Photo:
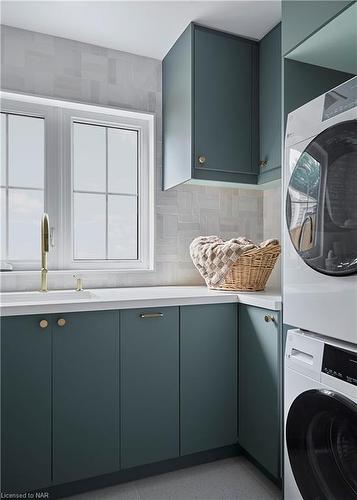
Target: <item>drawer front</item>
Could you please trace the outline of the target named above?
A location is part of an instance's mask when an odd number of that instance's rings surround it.
[[[2,468],[1,475],[3,492],[14,493],[26,492],[45,487],[51,484],[51,319],[47,316],[34,316],[1,317],[1,459]]]
[[[121,312],[121,454],[122,468],[126,468],[176,457],[179,453],[179,331],[179,307],[166,307],[164,308],[127,310]]]
[[[183,455],[233,444],[237,442],[237,306],[236,304],[217,304],[181,307],[181,409],[181,451]]]
[[[240,386],[239,397],[239,443],[244,448],[267,470],[277,478],[280,474],[279,464],[280,448],[279,387],[279,350],[280,346],[279,337],[280,333],[279,312],[246,305],[239,305],[239,382]]]

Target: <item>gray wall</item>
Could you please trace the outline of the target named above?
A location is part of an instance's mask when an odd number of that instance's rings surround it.
[[[156,227],[155,272],[115,273],[108,274],[104,272],[92,273],[84,276],[85,287],[118,286],[181,285],[203,284],[202,280],[190,261],[188,247],[193,238],[199,235],[217,234],[225,238],[243,235],[258,242],[264,237],[263,219],[263,191],[183,185],[167,192],[161,192],[161,124],[162,120],[161,103],[161,62],[158,60],[14,28],[2,26],[1,33],[2,48],[1,69],[1,89],[40,95],[157,113]],[[9,273],[1,277],[2,290],[31,289],[38,287],[38,274],[29,273],[27,277],[14,277]],[[59,288],[73,286],[72,272],[62,276],[50,271],[49,286]],[[268,214],[268,210],[276,205],[267,204],[264,214],[264,220],[274,219],[277,214]]]

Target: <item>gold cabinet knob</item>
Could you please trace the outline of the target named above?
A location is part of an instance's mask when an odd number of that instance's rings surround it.
[[[260,160],[259,163],[260,167],[263,168],[267,167],[268,161],[266,160]]]
[[[202,155],[198,157],[198,162],[201,166],[202,165],[206,162],[206,157]]]
[[[61,318],[57,320],[57,325],[61,327],[62,327],[66,324],[66,320],[63,318]]]
[[[264,318],[265,322],[275,322],[275,317],[271,315],[265,315]]]
[[[40,321],[39,324],[42,329],[44,329],[48,327],[48,321],[44,319]]]

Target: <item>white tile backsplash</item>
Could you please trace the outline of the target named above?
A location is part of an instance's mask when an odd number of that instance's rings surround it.
[[[281,186],[264,191],[263,202],[263,219],[264,239],[273,238],[278,238],[281,242],[281,212],[282,208],[281,199]],[[281,289],[281,257],[280,257],[273,271],[268,283],[270,288]]]
[[[189,258],[189,244],[195,237],[202,235],[217,234],[226,239],[243,235],[259,243],[263,238],[279,236],[278,223],[280,211],[280,190],[263,191],[202,186],[182,185],[167,192],[161,192],[161,109],[161,62],[157,60],[11,27],[2,26],[1,88],[8,90],[133,109],[155,113],[157,120],[157,151],[155,271],[127,273],[91,273],[83,276],[85,287],[148,286],[159,285],[195,285],[203,282]],[[2,290],[35,290],[39,284],[39,274],[29,273],[25,278],[3,273],[0,286]],[[49,284],[50,288],[73,288],[74,280],[70,272],[63,275],[49,271]],[[280,274],[278,270],[274,273],[274,284],[278,283]]]

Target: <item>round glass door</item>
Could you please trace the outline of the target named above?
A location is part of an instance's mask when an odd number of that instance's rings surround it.
[[[334,276],[353,274],[357,272],[357,119],[340,123],[326,130],[317,136],[306,148],[299,157],[291,177],[287,192],[286,207],[286,216],[288,229],[292,243],[298,253],[305,263],[318,272]]]
[[[294,477],[301,494],[304,500],[330,500],[334,499],[357,500],[357,405],[343,396],[327,390],[309,390],[297,397],[291,406],[288,415],[286,426],[286,439],[289,458]]]

